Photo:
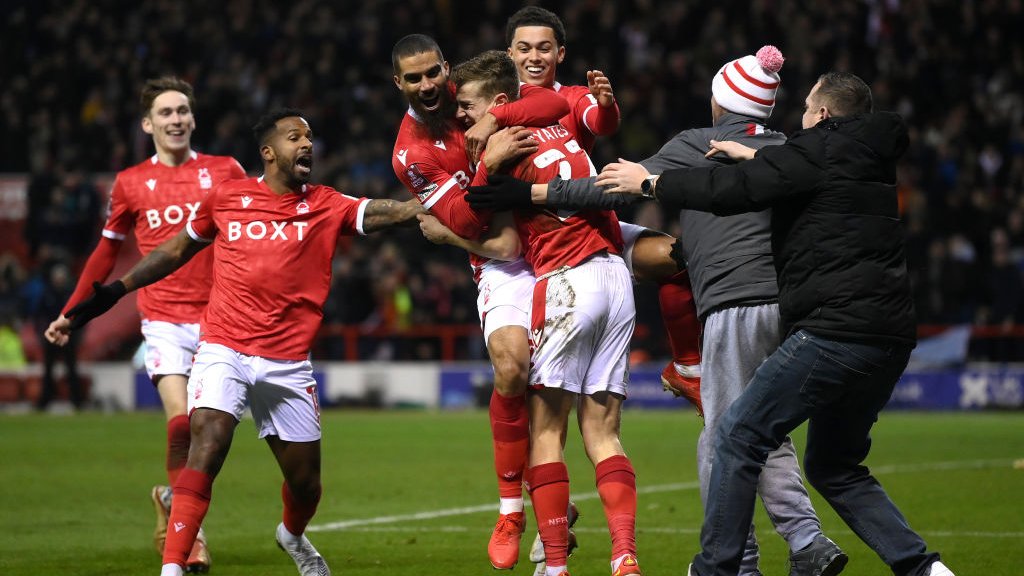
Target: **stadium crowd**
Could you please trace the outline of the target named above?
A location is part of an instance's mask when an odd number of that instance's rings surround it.
[[[115,172],[152,154],[149,137],[139,129],[137,91],[145,79],[173,72],[192,83],[200,95],[193,146],[201,152],[235,156],[251,174],[261,166],[249,128],[264,111],[279,106],[299,107],[317,130],[315,180],[362,197],[407,199],[390,166],[391,147],[406,105],[392,81],[390,47],[403,35],[421,31],[436,36],[453,65],[487,48],[504,48],[504,24],[519,2],[377,1],[337,4],[305,0],[285,4],[262,0],[196,1],[15,1],[0,27],[6,57],[0,63],[4,89],[0,95],[0,171],[30,174],[25,258],[11,258],[17,251],[5,246],[0,312],[12,317],[16,301],[38,295],[53,259],[65,258],[78,267],[98,232],[103,194],[89,183],[93,174]],[[789,133],[800,127],[802,97],[824,69],[853,71],[871,84],[877,108],[899,111],[911,127],[911,147],[900,165],[901,206],[908,230],[908,256],[921,324],[969,323],[1010,326],[1024,321],[1024,47],[1017,32],[1024,24],[1024,4],[1020,0],[953,3],[934,0],[840,0],[823,4],[784,0],[696,2],[566,0],[540,3],[564,17],[569,37],[561,81],[585,84],[585,70],[598,67],[609,75],[624,119],[617,135],[599,141],[592,156],[599,167],[618,157],[637,159],[651,155],[677,131],[709,123],[707,88],[720,64],[769,43],[779,46],[788,58],[770,127]],[[461,252],[427,243],[415,228],[371,237],[337,252],[333,290],[325,308],[325,322],[391,327],[428,323],[475,323],[475,288]],[[654,298],[638,298],[638,322],[652,327],[639,343],[654,355],[665,353]],[[621,217],[676,234],[676,218],[650,202]],[[404,354],[426,357],[437,351],[418,346]]]

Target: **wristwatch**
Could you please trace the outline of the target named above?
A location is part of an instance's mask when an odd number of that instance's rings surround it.
[[[655,191],[656,185],[659,175],[650,175],[643,180],[640,187],[642,197],[650,199],[656,199]]]

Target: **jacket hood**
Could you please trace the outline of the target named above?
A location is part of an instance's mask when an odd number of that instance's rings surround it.
[[[820,125],[827,130],[839,130],[873,150],[882,158],[894,160],[905,152],[909,144],[908,130],[905,123],[901,116],[892,112],[876,112],[845,117],[832,118],[823,121]]]

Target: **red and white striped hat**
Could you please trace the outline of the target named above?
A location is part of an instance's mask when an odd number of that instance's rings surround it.
[[[725,64],[714,77],[712,85],[712,93],[718,104],[728,111],[757,118],[769,118],[775,103],[776,93],[780,83],[779,71],[785,59],[781,53],[775,46],[765,45],[754,56],[748,55]]]

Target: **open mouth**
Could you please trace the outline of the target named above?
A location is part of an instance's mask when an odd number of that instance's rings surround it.
[[[420,96],[420,102],[424,109],[428,111],[432,111],[437,110],[440,104],[440,94],[436,91],[432,96],[428,97]]]
[[[295,165],[300,171],[308,174],[311,171],[312,167],[313,160],[312,156],[308,154],[304,154],[297,157],[295,161]]]
[[[544,67],[536,66],[526,66],[524,69],[530,77],[537,78],[543,76],[545,69]]]

